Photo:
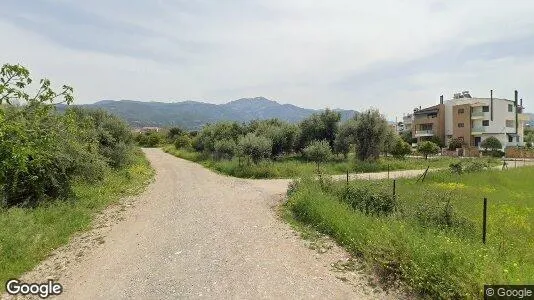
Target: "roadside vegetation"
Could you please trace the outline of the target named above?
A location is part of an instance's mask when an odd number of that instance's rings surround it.
[[[227,121],[205,126],[201,131],[188,133],[174,127],[165,132],[152,132],[137,134],[136,139],[140,146],[155,147],[162,146],[165,151],[178,157],[196,162],[221,173],[241,178],[289,178],[317,172],[332,174],[390,171],[397,170],[435,168],[444,168],[460,160],[455,158],[435,156],[439,151],[439,147],[431,141],[425,141],[413,152],[410,144],[411,136],[407,142],[390,127],[382,115],[376,110],[365,111],[346,121],[341,121],[338,113],[327,109],[323,112],[315,114],[297,124],[291,124],[278,120],[253,121],[245,124]],[[492,160],[492,164],[497,164],[497,160]]]
[[[361,257],[370,269],[377,272],[384,282],[401,281],[425,298],[457,299],[482,297],[483,284],[526,284],[534,282],[534,227],[534,187],[525,179],[534,176],[534,168],[528,167],[502,171],[489,169],[489,165],[475,160],[451,166],[451,169],[430,173],[423,182],[412,179],[401,179],[396,181],[396,193],[394,197],[392,180],[369,181],[333,182],[324,177],[322,181],[304,178],[291,184],[288,193],[289,199],[285,206],[287,213],[301,224],[311,226],[322,233],[330,235],[356,256]],[[488,198],[487,244],[482,244],[482,220],[483,196]]]
[[[125,193],[143,187],[152,174],[152,170],[140,151],[135,145],[130,129],[123,121],[104,111],[68,107],[63,115],[56,112],[56,104],[61,103],[69,105],[73,102],[72,88],[64,85],[59,92],[54,91],[49,80],[43,79],[34,87],[28,70],[21,66],[5,64],[0,71],[0,271],[0,280],[18,276],[33,267],[51,251],[67,241],[74,232],[85,229],[89,226],[93,214],[107,205],[116,201]]]

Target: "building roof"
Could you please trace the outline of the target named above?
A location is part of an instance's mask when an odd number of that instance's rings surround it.
[[[435,106],[428,107],[414,112],[414,115],[423,114],[433,113],[437,113],[439,110],[439,105],[435,105]]]

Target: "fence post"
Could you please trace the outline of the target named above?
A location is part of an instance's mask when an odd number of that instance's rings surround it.
[[[487,221],[487,198],[484,198],[483,207],[483,223],[482,234],[482,238],[483,244],[486,244],[486,239]]]
[[[349,183],[349,171],[347,167],[346,178],[346,182],[348,186]]]
[[[393,196],[395,200],[396,197],[396,179],[393,179]]]
[[[389,180],[390,176],[390,166],[388,163],[387,168],[387,173],[388,173],[387,177]]]

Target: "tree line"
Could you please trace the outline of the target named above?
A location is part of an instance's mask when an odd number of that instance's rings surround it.
[[[56,104],[61,103],[69,105],[73,102],[73,87],[63,85],[60,91],[55,91],[48,79],[41,79],[36,86],[32,86],[33,82],[29,70],[20,65],[4,64],[0,70],[0,207],[27,206],[34,206],[44,202],[56,199],[72,199],[73,193],[72,186],[78,180],[97,182],[103,179],[110,169],[122,169],[131,163],[134,146],[132,133],[128,125],[118,118],[102,110],[92,110],[70,107],[62,115],[56,111]]]
[[[378,159],[381,154],[403,157],[411,153],[411,146],[402,139],[388,123],[385,118],[378,110],[372,109],[359,113],[349,120],[341,121],[340,113],[327,109],[320,113],[316,113],[297,124],[293,124],[276,119],[264,120],[257,120],[246,123],[227,121],[206,125],[203,129],[197,132],[187,133],[178,128],[172,128],[167,132],[166,140],[173,143],[177,149],[189,149],[209,155],[216,159],[230,159],[237,158],[244,163],[256,164],[263,160],[276,160],[288,155],[300,155],[319,164],[337,155],[348,159],[350,151],[355,153],[355,159],[362,161],[372,161]],[[145,133],[137,136],[136,140],[142,145],[155,146],[158,142],[157,133]]]

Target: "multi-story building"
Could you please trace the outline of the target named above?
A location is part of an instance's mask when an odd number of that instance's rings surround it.
[[[439,139],[445,146],[453,137],[462,140],[467,146],[480,147],[481,142],[492,135],[500,140],[503,147],[523,145],[523,129],[528,117],[523,112],[522,99],[518,101],[518,95],[516,90],[514,100],[494,98],[492,91],[490,98],[472,98],[468,92],[455,94],[453,99],[444,101],[442,95],[438,105],[422,109],[414,109],[412,130],[413,136],[419,141],[433,139]]]

